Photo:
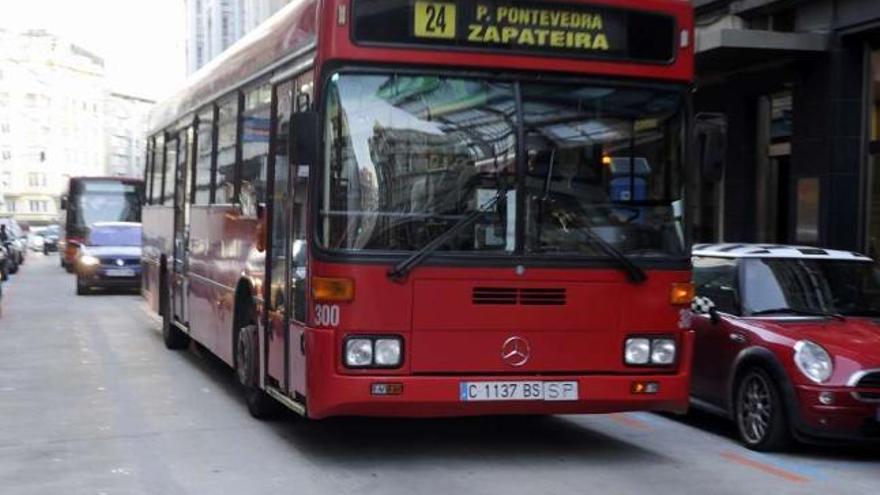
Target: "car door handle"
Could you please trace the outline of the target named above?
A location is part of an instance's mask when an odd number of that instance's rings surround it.
[[[730,340],[737,343],[744,343],[746,342],[746,338],[742,334],[736,333],[731,333],[729,336]]]

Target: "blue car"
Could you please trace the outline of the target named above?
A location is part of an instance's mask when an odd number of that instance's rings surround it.
[[[85,241],[81,247],[75,265],[75,272],[77,276],[76,293],[80,295],[86,295],[94,288],[139,289],[141,279],[141,244],[142,232],[140,223],[120,222],[104,222],[94,224],[90,227]]]

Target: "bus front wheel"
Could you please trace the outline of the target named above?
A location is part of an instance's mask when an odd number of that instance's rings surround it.
[[[172,322],[172,314],[170,289],[166,283],[162,283],[162,298],[160,302],[161,306],[162,322],[162,332],[164,344],[168,350],[177,350],[186,349],[189,344],[189,337]]]
[[[279,409],[276,401],[259,387],[258,341],[256,325],[250,324],[238,329],[235,349],[236,375],[244,391],[245,399],[249,412],[255,419],[267,419],[273,417]]]

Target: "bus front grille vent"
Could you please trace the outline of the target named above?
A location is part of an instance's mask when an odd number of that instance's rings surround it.
[[[526,305],[541,306],[566,305],[566,289],[546,288],[511,288],[489,287],[476,287],[473,289],[472,300],[473,304],[480,305]]]

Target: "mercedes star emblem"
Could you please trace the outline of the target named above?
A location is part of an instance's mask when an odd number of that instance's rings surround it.
[[[524,365],[528,362],[530,355],[530,347],[528,341],[523,338],[516,336],[512,336],[503,343],[501,355],[504,362],[513,367],[520,367]]]
[[[120,259],[117,259],[115,263],[116,263],[116,265],[121,267],[124,266],[125,263],[124,260]]]

